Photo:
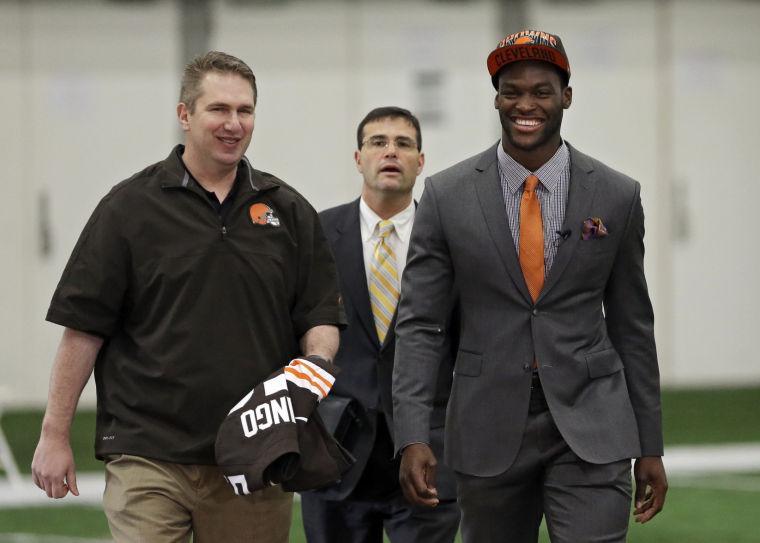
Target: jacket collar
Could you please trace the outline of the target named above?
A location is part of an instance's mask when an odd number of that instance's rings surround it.
[[[181,157],[184,151],[184,145],[178,144],[172,150],[169,155],[162,163],[166,175],[162,184],[162,188],[188,187],[190,183],[191,175],[187,169]],[[247,157],[243,156],[238,165],[237,179],[242,181],[239,189],[241,193],[248,194],[254,194],[279,187],[278,184],[262,176],[260,172],[254,169]]]

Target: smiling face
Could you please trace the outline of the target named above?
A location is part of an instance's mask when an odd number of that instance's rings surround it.
[[[416,179],[421,172],[424,164],[424,154],[418,150],[415,127],[403,117],[386,117],[367,123],[363,129],[363,143],[360,149],[354,153],[357,169],[362,175],[364,180],[363,191],[366,200],[392,194],[410,196]],[[379,145],[387,141],[387,146]]]
[[[196,101],[192,112],[184,103],[180,103],[177,110],[181,126],[185,134],[185,150],[183,158],[189,169],[196,175],[212,174],[217,175],[235,171],[238,163],[247,149],[251,140],[254,123],[254,98],[252,86],[246,79],[234,73],[223,73],[212,71],[206,74],[201,84],[202,92]]]
[[[560,131],[564,109],[569,108],[572,101],[572,89],[568,86],[563,88],[560,76],[554,67],[544,62],[522,61],[510,64],[501,71],[498,80],[498,93],[495,99],[495,107],[499,112],[502,128],[502,143],[505,151],[532,172],[536,170],[553,156],[561,142]]]

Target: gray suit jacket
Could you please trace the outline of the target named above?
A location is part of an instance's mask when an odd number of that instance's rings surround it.
[[[445,317],[452,302],[450,292],[459,292],[460,316],[459,345],[446,421],[445,462],[456,471],[479,476],[492,476],[507,471],[519,450],[528,410],[533,355],[538,359],[540,377],[554,421],[571,449],[581,458],[591,463],[606,463],[627,458],[663,454],[659,378],[653,331],[653,314],[644,275],[644,222],[639,183],[570,147],[571,177],[564,227],[570,234],[561,245],[538,300],[533,304],[524,281],[507,220],[494,147],[429,178],[417,212],[403,282],[396,329],[397,343],[393,382],[396,442],[398,448],[413,442],[429,442],[428,421],[437,373],[449,333]],[[583,241],[580,234],[583,219],[599,216],[609,231],[608,237]]]

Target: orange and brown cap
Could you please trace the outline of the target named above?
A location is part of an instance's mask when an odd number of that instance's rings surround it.
[[[529,60],[549,62],[564,71],[569,79],[570,75],[570,65],[563,45],[559,36],[538,30],[526,29],[507,36],[499,42],[496,48],[489,55],[487,59],[487,66],[494,88],[498,88],[498,73],[505,66],[513,62]]]

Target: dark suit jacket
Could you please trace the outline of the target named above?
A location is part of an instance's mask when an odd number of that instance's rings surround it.
[[[395,348],[394,319],[384,343],[380,345],[372,315],[363,256],[360,222],[359,199],[352,202],[323,211],[320,216],[325,234],[335,257],[348,327],[341,332],[340,345],[335,361],[341,371],[335,382],[331,394],[355,398],[369,412],[376,409],[382,411],[389,425],[390,436],[394,435],[391,390]],[[436,453],[441,456],[443,449],[443,428],[452,375],[453,353],[448,343],[443,349],[440,373],[436,372],[431,400],[431,410],[426,429]],[[354,489],[366,465],[375,437],[377,417],[370,416],[358,435],[352,437],[346,445],[357,461],[339,484],[320,492],[325,499],[342,500]],[[437,482],[439,495],[442,499],[452,499],[457,495],[453,475],[445,466],[439,466]]]
[[[494,147],[429,178],[417,212],[403,281],[398,320],[394,389],[397,446],[426,439],[427,411],[435,395],[435,378],[449,331],[445,328],[446,302],[452,290],[459,291],[461,328],[445,434],[447,463],[455,470],[479,476],[494,476],[509,468],[518,452],[528,411],[533,355],[537,356],[541,381],[555,423],[571,449],[581,458],[592,463],[605,463],[627,458],[663,454],[658,366],[653,335],[653,315],[643,270],[644,220],[638,183],[570,147],[571,175],[564,227],[571,235],[561,244],[538,301],[533,304],[524,281],[507,220]],[[582,241],[580,232],[582,221],[589,217],[600,217],[610,233],[604,238]]]

